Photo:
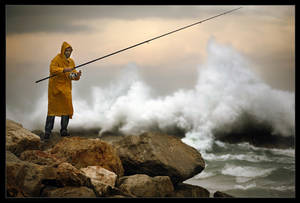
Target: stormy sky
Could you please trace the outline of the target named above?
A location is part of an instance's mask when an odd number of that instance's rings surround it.
[[[71,56],[78,65],[118,50],[187,25],[238,7],[233,5],[227,6],[121,6],[45,5],[6,5],[6,117],[22,123],[33,117],[32,112],[43,114],[40,118],[46,117],[47,104],[42,106],[36,105],[42,100],[46,100],[48,80],[36,84],[35,81],[48,76],[50,62],[60,51],[63,40],[72,45],[74,51]],[[167,95],[178,89],[189,89],[195,85],[197,78],[197,66],[205,62],[207,55],[206,47],[209,39],[214,38],[216,42],[233,47],[248,60],[254,73],[273,88],[294,93],[295,89],[295,6],[280,6],[244,6],[239,10],[204,23],[140,46],[78,69],[83,71],[81,80],[73,83],[73,100],[79,99],[85,101],[87,105],[92,105],[94,101],[92,87],[107,87],[123,74],[127,66],[133,64],[137,67],[139,73],[145,82],[154,89],[154,94],[158,96]]]

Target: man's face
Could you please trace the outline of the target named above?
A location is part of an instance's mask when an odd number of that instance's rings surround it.
[[[66,47],[64,54],[66,58],[69,58],[72,52],[72,50],[69,46],[67,49]]]

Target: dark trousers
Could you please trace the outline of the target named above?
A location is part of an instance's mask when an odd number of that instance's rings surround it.
[[[45,134],[51,134],[51,132],[54,126],[55,116],[47,116],[46,120],[45,129]],[[67,132],[67,128],[69,121],[69,117],[68,115],[65,115],[61,116],[61,128],[60,132],[61,134]]]

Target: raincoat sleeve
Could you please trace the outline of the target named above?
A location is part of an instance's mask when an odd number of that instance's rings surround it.
[[[62,73],[64,69],[63,67],[59,67],[59,65],[57,61],[56,62],[55,58],[51,61],[50,68],[50,72],[51,76],[53,74]]]
[[[73,59],[70,58],[72,67],[75,67],[75,63]],[[71,80],[76,80],[76,81],[80,79],[80,77],[77,77]],[[71,72],[77,73],[79,72],[75,69]]]

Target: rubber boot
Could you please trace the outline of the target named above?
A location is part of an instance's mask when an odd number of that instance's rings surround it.
[[[67,115],[62,115],[61,118],[61,127],[60,134],[62,137],[66,136],[70,136],[70,135],[67,130],[67,128],[69,121],[69,116]]]
[[[44,139],[47,140],[50,138],[51,132],[53,128],[55,119],[55,116],[47,116],[46,120],[45,129],[45,134]]]

